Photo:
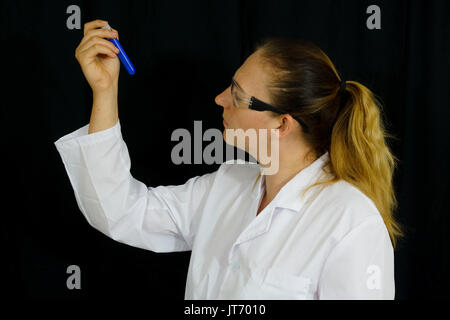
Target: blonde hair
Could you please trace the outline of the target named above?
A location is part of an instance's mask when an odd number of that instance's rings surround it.
[[[383,112],[381,100],[367,87],[356,81],[348,81],[344,91],[339,91],[341,79],[329,57],[317,46],[311,42],[300,39],[274,37],[265,39],[256,48],[262,62],[269,65],[271,71],[270,83],[266,83],[271,99],[270,103],[302,119],[308,127],[308,132],[303,131],[303,135],[315,155],[321,155],[328,150],[330,159],[325,165],[324,170],[332,175],[330,180],[316,182],[305,189],[303,194],[313,187],[320,185],[326,186],[341,180],[345,180],[357,188],[373,201],[383,219],[390,236],[394,248],[397,248],[397,240],[405,235],[401,226],[393,217],[398,205],[393,185],[393,175],[398,159],[393,155],[385,139],[396,137],[387,132],[382,116]]]

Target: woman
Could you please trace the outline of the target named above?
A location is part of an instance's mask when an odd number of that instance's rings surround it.
[[[392,215],[397,202],[391,182],[396,159],[388,148],[378,102],[370,90],[356,81],[342,82],[331,61],[317,46],[305,41],[282,39],[264,41],[234,74],[232,84],[216,97],[215,102],[223,108],[224,125],[228,129],[276,129],[279,148],[279,168],[275,174],[266,175],[259,164],[226,162],[215,172],[191,178],[184,185],[148,187],[131,176],[128,149],[122,138],[117,105],[119,62],[115,48],[106,38],[118,37],[117,32],[100,29],[107,21],[96,20],[85,24],[83,38],[76,50],[76,57],[93,91],[93,106],[89,124],[55,141],[73,187],[78,205],[90,225],[117,241],[156,252],[192,251],[185,294],[185,299],[393,299],[395,290],[393,249],[402,232]]]

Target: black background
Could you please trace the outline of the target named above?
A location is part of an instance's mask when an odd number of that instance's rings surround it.
[[[53,141],[89,123],[91,91],[74,56],[76,48],[82,37],[83,24],[97,18],[108,20],[111,26],[119,31],[120,41],[138,71],[131,77],[122,66],[119,83],[119,117],[132,162],[131,173],[149,186],[181,184],[191,177],[216,170],[219,165],[173,165],[169,154],[176,143],[171,141],[171,133],[178,128],[186,128],[193,134],[194,120],[202,120],[203,131],[209,128],[222,129],[222,108],[214,103],[214,98],[229,85],[231,76],[252,52],[256,42],[267,36],[284,36],[305,38],[319,45],[329,56],[344,79],[359,81],[383,99],[388,130],[398,138],[389,142],[394,153],[400,160],[394,179],[399,204],[398,216],[408,235],[395,254],[396,299],[450,298],[449,229],[449,139],[450,1],[359,1],[341,0],[280,1],[69,1],[45,2],[1,1],[1,70],[2,76],[1,137],[5,192],[2,200],[3,289],[12,297],[79,299],[106,297],[133,297],[183,299],[190,252],[159,254],[115,242],[88,225],[77,206],[73,191]],[[81,266],[82,290],[68,290],[66,268],[73,264]],[[68,30],[66,8],[73,3],[81,8],[81,30]],[[373,3],[381,8],[381,30],[368,30],[366,8]]]

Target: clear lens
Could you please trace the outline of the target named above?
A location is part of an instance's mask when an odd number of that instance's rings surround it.
[[[244,99],[240,97],[237,89],[233,83],[232,81],[231,86],[231,93],[233,101],[233,105],[238,108],[246,107],[245,106],[245,99]]]

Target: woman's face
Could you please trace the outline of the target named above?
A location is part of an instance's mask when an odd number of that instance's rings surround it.
[[[254,129],[259,133],[259,129],[274,129],[277,127],[273,116],[268,112],[255,111],[248,108],[248,104],[244,103],[240,103],[239,107],[234,106],[233,98],[231,92],[231,85],[215,97],[215,103],[223,107],[224,129],[225,127],[224,137],[225,141],[231,145],[235,145],[234,140],[227,141],[227,129],[242,129],[245,131],[249,129]],[[267,103],[271,103],[265,84],[268,80],[268,76],[264,70],[263,66],[260,62],[257,51],[247,58],[243,65],[235,72],[234,79],[244,92],[247,97],[253,96]],[[239,96],[241,92],[236,89],[236,95]],[[249,152],[247,146],[245,151]]]

